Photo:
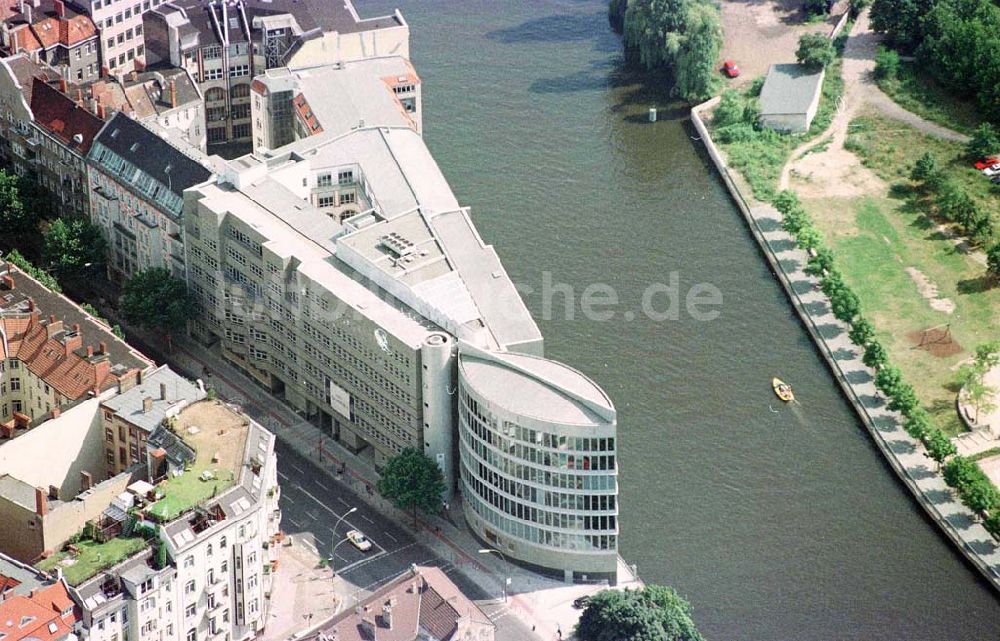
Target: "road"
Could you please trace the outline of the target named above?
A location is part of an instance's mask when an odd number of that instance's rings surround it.
[[[355,529],[362,531],[374,543],[371,550],[363,553],[348,542],[338,545],[332,568],[339,577],[351,585],[352,594],[343,594],[347,606],[401,573],[414,564],[440,567],[463,592],[477,603],[497,625],[497,641],[524,641],[535,637],[527,626],[510,612],[509,607],[465,577],[451,561],[439,557],[405,528],[382,515],[362,500],[349,488],[336,480],[312,461],[302,456],[279,440],[276,446],[279,479],[281,486],[282,529],[295,540],[295,545],[302,545],[321,558],[330,558],[335,540],[342,541],[348,530]],[[358,510],[344,518],[333,533],[334,524],[353,506]]]

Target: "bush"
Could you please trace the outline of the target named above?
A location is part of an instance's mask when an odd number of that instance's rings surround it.
[[[741,122],[725,126],[716,130],[716,138],[722,143],[727,144],[752,142],[759,139],[761,132],[752,125]]]
[[[775,198],[772,203],[776,209],[783,214],[787,214],[794,209],[801,209],[802,207],[801,202],[795,192],[790,190],[782,190]]]
[[[48,273],[34,266],[16,250],[13,250],[6,255],[6,260],[17,267],[23,272],[27,274],[51,291],[58,293],[62,292],[61,287],[54,277]]]
[[[974,131],[970,141],[967,145],[966,150],[971,157],[976,159],[983,158],[1000,153],[1000,136],[992,124],[984,122]]]
[[[874,74],[877,79],[894,81],[898,78],[900,65],[899,54],[894,50],[880,46],[875,57],[875,65]]]
[[[720,102],[714,111],[712,117],[712,124],[717,128],[725,127],[745,122],[745,117],[747,105],[746,99],[735,90],[730,89],[723,92],[720,98]]]
[[[819,70],[828,66],[834,61],[836,54],[832,41],[824,35],[816,33],[809,33],[800,36],[796,57],[799,63],[812,69]]]

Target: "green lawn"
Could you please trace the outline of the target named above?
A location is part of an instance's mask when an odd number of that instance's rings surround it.
[[[941,86],[918,65],[911,62],[900,62],[899,79],[891,80],[883,79],[878,82],[880,88],[898,104],[907,110],[951,129],[968,134],[980,124],[983,120],[974,101],[955,97],[953,93]]]
[[[78,585],[94,576],[99,572],[115,565],[139,552],[148,546],[148,542],[142,537],[124,538],[119,537],[102,544],[87,540],[74,544],[79,550],[79,554],[75,556],[68,552],[60,552],[38,563],[36,568],[50,572],[61,566],[65,578],[70,585]],[[66,559],[72,559],[72,563],[62,564]]]
[[[1000,288],[979,286],[985,268],[970,256],[955,250],[954,243],[928,230],[926,220],[904,200],[884,197],[808,199],[804,203],[837,258],[837,265],[848,283],[861,300],[864,313],[875,325],[880,340],[887,349],[892,363],[900,367],[907,381],[913,385],[924,407],[930,411],[941,428],[951,435],[964,431],[954,406],[956,369],[959,363],[971,356],[975,346],[1000,335]],[[956,352],[944,355],[918,348],[922,330],[948,323]],[[936,299],[954,303],[953,313],[933,308],[925,290],[922,294],[911,271],[916,270],[937,289]]]
[[[181,476],[173,478],[157,486],[157,491],[163,493],[163,498],[149,507],[149,512],[162,522],[169,521],[206,500],[215,496],[233,485],[234,481],[232,472],[210,462],[203,463],[199,460]],[[207,481],[201,480],[200,476],[204,470],[211,470],[218,478]]]
[[[976,170],[965,156],[963,146],[957,143],[924,135],[912,128],[896,121],[868,113],[852,120],[850,124],[846,147],[860,157],[864,165],[870,168],[881,178],[891,184],[901,182],[908,188],[910,184],[909,176],[915,162],[924,152],[930,152],[949,178],[955,180],[964,191],[990,212],[996,225],[1000,230],[1000,187],[992,183]]]

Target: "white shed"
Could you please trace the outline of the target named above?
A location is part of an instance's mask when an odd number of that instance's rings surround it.
[[[808,130],[817,111],[825,72],[821,70],[817,72],[799,64],[777,64],[770,67],[760,94],[760,119],[763,126],[785,133],[803,133]]]

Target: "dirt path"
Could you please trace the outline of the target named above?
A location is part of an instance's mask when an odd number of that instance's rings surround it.
[[[867,10],[858,18],[845,45],[842,73],[844,84],[844,93],[835,116],[825,136],[802,145],[793,152],[790,160],[783,168],[779,183],[779,189],[787,189],[793,174],[799,177],[827,176],[826,185],[816,185],[828,195],[861,195],[879,179],[861,166],[856,156],[843,148],[849,123],[863,105],[869,105],[888,117],[902,122],[928,135],[963,143],[968,141],[968,137],[929,121],[904,109],[894,102],[878,87],[873,78],[874,59],[881,37],[871,29]],[[811,149],[831,139],[828,149],[821,153],[805,154]]]

